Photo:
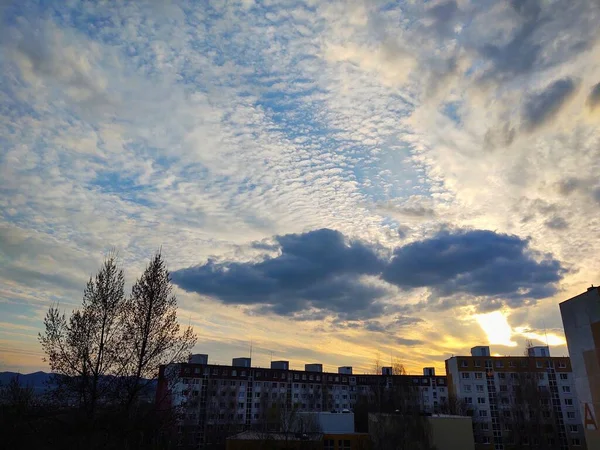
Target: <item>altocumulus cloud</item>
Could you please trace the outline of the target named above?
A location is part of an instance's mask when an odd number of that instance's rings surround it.
[[[279,246],[279,255],[255,262],[217,262],[210,260],[205,264],[175,271],[172,280],[184,290],[212,297],[226,304],[255,306],[260,313],[272,313],[302,320],[312,317],[320,319],[330,316],[343,320],[367,320],[391,313],[401,306],[392,298],[393,285],[405,291],[417,288],[428,288],[433,296],[440,298],[461,294],[476,298],[481,297],[507,299],[514,307],[520,300],[545,298],[556,293],[556,284],[565,272],[559,261],[547,255],[539,255],[529,249],[527,240],[514,236],[482,230],[443,231],[431,238],[411,243],[386,252],[379,247],[362,241],[348,239],[338,231],[321,229],[301,234],[292,234],[274,237]]]

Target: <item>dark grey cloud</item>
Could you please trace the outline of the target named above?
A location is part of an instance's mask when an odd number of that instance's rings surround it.
[[[563,230],[568,228],[568,223],[564,218],[557,216],[556,216],[549,219],[545,222],[545,226],[551,229],[556,230]]]
[[[480,53],[492,62],[492,67],[486,77],[502,78],[528,72],[534,68],[543,46],[535,38],[535,32],[543,23],[540,4],[537,0],[514,0],[511,4],[522,20],[509,42],[502,46],[488,43],[481,48]]]
[[[185,290],[215,298],[226,304],[253,306],[254,313],[283,315],[298,320],[322,320],[329,316],[335,317],[338,322],[365,321],[362,326],[373,331],[382,331],[418,323],[421,319],[417,317],[396,316],[393,322],[385,325],[371,320],[403,311],[414,313],[418,308],[389,303],[389,290],[384,283],[363,283],[359,276],[366,275],[377,277],[403,290],[426,287],[436,300],[435,307],[449,308],[456,304],[458,295],[465,302],[473,301],[473,297],[486,297],[504,300],[515,307],[529,299],[540,299],[556,293],[556,284],[565,272],[558,261],[547,255],[534,254],[528,247],[528,241],[515,236],[480,230],[442,231],[434,237],[395,248],[391,259],[381,256],[381,249],[358,240],[348,240],[339,232],[327,228],[302,234],[293,234],[274,237],[280,247],[278,256],[255,262],[217,262],[210,260],[202,265],[176,271],[172,274],[173,281]]]
[[[587,104],[590,109],[594,109],[598,106],[600,105],[600,82],[593,86],[593,87],[590,92],[587,99]]]
[[[596,187],[592,192],[592,197],[599,205],[600,203],[600,187]]]
[[[400,345],[407,346],[411,346],[420,345],[424,343],[424,341],[415,339],[411,339],[399,337],[395,337],[395,342]]]
[[[563,180],[558,183],[558,190],[561,195],[568,196],[578,193],[582,195],[591,197],[592,200],[599,204],[600,204],[600,186],[598,180],[595,178],[580,178],[572,177]]]
[[[383,287],[361,283],[357,278],[362,275],[377,275],[383,270],[385,263],[379,256],[375,248],[360,241],[347,241],[340,232],[328,229],[322,229],[302,234],[290,234],[274,238],[280,247],[280,255],[256,263],[218,262],[210,260],[203,265],[173,272],[173,281],[184,289],[217,298],[225,304],[260,305],[261,312],[292,316],[298,315],[301,320],[311,320],[305,315],[307,310],[327,311],[347,319],[373,317],[383,314],[383,306],[376,301],[387,293]]]
[[[441,34],[442,36],[452,34],[453,30],[453,26],[456,20],[459,10],[457,3],[453,0],[442,2],[427,10],[427,15],[433,19],[433,27],[437,33]]]
[[[522,116],[525,127],[530,131],[542,125],[557,115],[561,108],[576,91],[577,85],[573,79],[569,78],[563,78],[554,82],[541,92],[533,95],[528,98],[523,108]]]
[[[547,256],[539,260],[528,248],[528,241],[518,237],[482,230],[452,232],[444,231],[432,238],[412,243],[396,249],[392,259],[383,273],[382,278],[390,283],[406,289],[422,287],[428,287],[434,297],[449,297],[459,294],[494,297],[518,300],[529,298],[543,298],[556,293],[555,284],[562,278],[564,271],[559,261]]]
[[[513,142],[516,136],[516,130],[509,123],[505,123],[504,125],[491,129],[487,131],[484,137],[484,147],[488,150],[495,150],[496,148],[500,148],[509,147]]]
[[[392,322],[385,323],[380,321],[372,320],[364,322],[362,325],[365,329],[369,331],[387,333],[396,331],[400,328],[407,327],[420,323],[424,322],[422,318],[403,315],[397,315]]]
[[[541,69],[546,69],[561,64],[574,58],[591,47],[597,38],[597,2],[586,0],[558,0],[550,2],[542,0],[512,0],[510,4],[512,13],[513,31],[508,41],[499,43],[495,40],[476,44],[476,50],[479,55],[489,62],[489,66],[482,76],[481,80],[510,80],[517,76],[530,74]],[[489,10],[483,3],[479,11]]]
[[[397,215],[410,217],[423,218],[432,218],[436,216],[436,211],[432,208],[419,203],[399,205],[389,202],[387,203],[382,203],[379,207],[383,214],[388,214]]]

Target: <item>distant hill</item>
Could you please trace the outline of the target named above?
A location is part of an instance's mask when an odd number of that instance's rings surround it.
[[[11,379],[17,376],[19,377],[19,381],[22,386],[31,386],[36,393],[43,393],[47,388],[48,382],[53,374],[40,371],[28,374],[22,374],[15,372],[0,372],[0,385],[5,385],[9,383]],[[156,380],[150,380],[149,390],[151,391],[155,390],[157,382]]]
[[[20,384],[24,386],[32,386],[35,392],[43,392],[47,388],[47,384],[52,374],[41,371],[28,374],[22,374],[15,372],[0,372],[0,384],[5,385],[9,383],[9,381],[18,375]]]

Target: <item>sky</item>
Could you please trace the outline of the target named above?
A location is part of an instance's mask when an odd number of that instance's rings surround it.
[[[370,371],[375,360],[400,359],[411,374],[431,365],[443,372],[445,359],[479,345],[490,345],[494,355],[521,355],[527,338],[539,345],[550,344],[553,356],[567,355],[558,303],[600,282],[600,131],[600,5],[593,0],[433,1],[253,1],[177,2],[141,0],[137,1],[0,1],[0,306],[0,369],[27,372],[47,369],[37,338],[46,310],[55,303],[68,313],[80,304],[85,284],[111,250],[117,250],[129,288],[159,247],[168,262],[179,304],[179,321],[193,326],[199,337],[195,352],[209,354],[210,363],[229,364],[232,357],[252,355],[254,365],[268,367],[270,360],[290,360],[292,369],[320,361],[328,371],[350,364],[358,374]]]

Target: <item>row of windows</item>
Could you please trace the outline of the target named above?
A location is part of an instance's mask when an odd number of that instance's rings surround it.
[[[518,367],[524,368],[528,367],[529,361],[528,359],[522,359],[518,361],[513,360],[509,360],[507,367],[515,368]],[[536,368],[552,368],[553,366],[552,360],[547,360],[543,361],[539,360],[536,360]],[[497,368],[505,368],[505,361],[500,359],[495,361],[494,366]],[[469,367],[469,360],[463,358],[460,362],[460,367],[465,368]],[[557,367],[563,369],[567,368],[567,364],[566,361],[558,361]],[[473,367],[482,367],[481,360],[473,360]],[[492,360],[485,360],[485,368],[492,368]]]
[[[540,380],[544,380],[546,378],[545,373],[525,373],[525,374],[513,372],[509,372],[508,374],[511,379],[518,379],[524,375],[527,379],[531,379],[532,375],[536,377]],[[484,372],[462,372],[461,379],[470,379],[472,374],[475,379],[484,379]],[[569,380],[569,373],[560,373],[560,380]],[[507,373],[501,372],[497,374],[499,379],[507,379]]]
[[[322,381],[338,382],[356,384],[358,378],[351,375],[351,377],[332,375],[326,375],[299,373],[292,373],[289,379],[306,381]],[[202,374],[206,376],[210,375],[215,376],[238,376],[245,377],[249,375],[249,371],[243,370],[224,368],[213,368],[205,367],[202,369],[197,367],[192,371],[197,375]],[[253,373],[255,378],[262,378],[264,373],[264,377],[271,378],[288,379],[286,372],[267,372],[257,371]],[[413,378],[413,383],[418,384],[429,384],[429,378],[424,377],[422,378]],[[437,384],[444,385],[446,382],[443,377],[436,378]],[[189,367],[184,367],[184,374],[189,375],[193,373]],[[359,384],[367,384],[367,380],[363,377],[358,377]]]
[[[491,444],[491,436],[476,436],[475,442],[483,444]],[[570,440],[572,446],[581,446],[581,440],[578,438],[574,438]],[[505,444],[511,445],[513,442],[512,438],[508,437],[503,440]],[[524,436],[521,439],[523,445],[529,445],[528,438]],[[554,445],[554,439],[549,437],[548,442],[550,445]],[[532,444],[537,446],[539,443],[535,438],[532,443]]]
[[[472,392],[472,385],[468,384],[463,384],[463,390],[466,394]],[[485,393],[485,386],[481,384],[476,384],[476,392],[481,393]],[[571,387],[566,385],[561,387],[562,393],[571,393]],[[500,392],[508,392],[508,385],[504,384],[500,384],[499,389]],[[547,386],[538,386],[538,390],[541,392],[547,392],[548,388]],[[512,391],[516,392],[520,389],[520,385],[512,385]]]

